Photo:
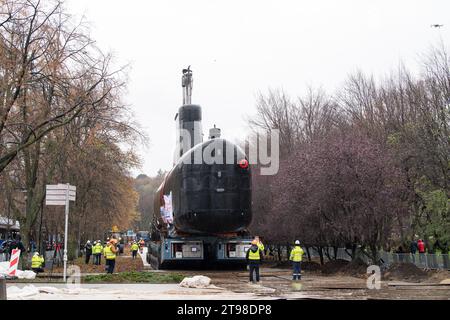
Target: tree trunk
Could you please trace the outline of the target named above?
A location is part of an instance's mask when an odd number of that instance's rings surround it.
[[[374,264],[378,264],[379,259],[378,255],[378,251],[376,246],[374,245],[370,245],[370,249],[372,262]]]
[[[352,254],[351,253],[352,259],[353,260],[355,258],[357,246],[355,242],[354,244],[353,242],[351,250]]]
[[[338,248],[337,246],[333,246],[333,252],[334,260],[337,260]]]
[[[329,252],[329,248],[328,245],[324,251],[325,254],[328,260],[329,261],[331,261],[332,260]]]
[[[44,254],[44,251],[41,250],[42,246],[42,231],[43,215],[44,213],[43,206],[41,206],[40,215],[39,231],[38,234],[38,240],[36,245],[40,254]]]
[[[77,247],[75,256],[78,257],[80,257],[81,238],[81,232],[80,223],[78,227],[77,242]]]
[[[319,246],[318,248],[318,252],[320,260],[320,264],[323,265],[324,265],[323,249],[323,247]]]
[[[287,261],[289,261],[291,249],[291,247],[289,243],[287,243],[286,246],[287,257]]]
[[[277,251],[278,259],[281,263],[282,259],[282,250],[281,245],[277,245]]]
[[[27,251],[30,238],[29,228],[24,228],[25,230],[22,229],[22,226],[21,229],[21,241],[25,249],[24,252],[21,252],[20,257],[19,263],[19,267],[21,270],[25,270],[29,267],[27,266],[28,260],[28,253]]]
[[[308,261],[311,262],[311,258],[310,251],[308,246],[305,247],[305,248],[307,255]]]

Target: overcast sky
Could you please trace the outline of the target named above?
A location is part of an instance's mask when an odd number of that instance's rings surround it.
[[[194,83],[192,102],[203,107],[203,126],[205,137],[214,123],[221,128],[223,137],[233,140],[245,137],[247,130],[245,116],[254,114],[256,94],[269,88],[281,88],[293,96],[301,95],[308,85],[321,86],[331,93],[339,87],[348,74],[358,69],[380,76],[398,66],[400,60],[412,68],[417,67],[419,56],[439,41],[440,36],[445,42],[450,36],[450,0],[381,0],[375,1],[351,0],[305,1],[223,0],[155,0],[149,1],[127,0],[66,0],[68,11],[78,17],[84,15],[91,26],[91,34],[101,48],[114,54],[118,65],[131,64],[132,68],[129,74],[129,91],[126,100],[131,105],[137,119],[150,138],[148,149],[142,149],[143,169],[138,171],[153,176],[159,168],[171,169],[175,136],[174,116],[182,102],[181,70],[189,65],[193,71]],[[441,29],[431,28],[430,24],[445,24]]]

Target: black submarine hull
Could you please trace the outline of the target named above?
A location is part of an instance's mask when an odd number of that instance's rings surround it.
[[[157,192],[155,199],[155,212],[161,212],[161,208],[165,205],[163,197],[171,195],[173,221],[171,223],[177,232],[198,235],[209,235],[216,234],[237,233],[245,231],[249,225],[252,217],[251,206],[251,171],[244,153],[238,146],[224,139],[212,139],[199,144],[184,153],[178,162],[168,174]],[[156,222],[161,232],[170,227],[161,214]],[[201,162],[195,159],[198,154],[202,156]],[[240,165],[243,160],[247,161],[247,166]]]

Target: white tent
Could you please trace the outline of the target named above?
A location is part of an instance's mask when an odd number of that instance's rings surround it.
[[[19,221],[14,220],[6,217],[0,216],[0,230],[4,229],[5,230],[9,228],[12,231],[18,231],[20,230],[20,226]]]

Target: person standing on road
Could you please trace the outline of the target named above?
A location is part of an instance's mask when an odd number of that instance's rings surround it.
[[[252,246],[248,249],[246,256],[247,262],[249,266],[249,280],[254,283],[260,281],[259,267],[262,260],[262,253],[258,246],[258,242],[257,240],[253,240],[252,242]],[[254,281],[253,274],[254,272],[255,274],[255,279]]]
[[[22,266],[20,267],[24,268],[26,263],[27,263],[25,257],[27,257],[27,254],[26,249],[23,244],[21,240],[20,241],[20,236],[16,236],[10,244],[9,249],[9,257],[13,256],[12,255],[12,251],[15,249],[19,249],[20,250],[20,254],[19,267]]]
[[[103,247],[100,240],[98,240],[93,247],[94,263],[96,265],[101,265],[101,256],[103,251]]]
[[[417,245],[419,253],[425,253],[425,245],[422,239],[419,239]]]
[[[32,262],[31,266],[32,270],[36,273],[44,272],[43,266],[45,261],[43,257],[38,255],[40,254],[36,251],[33,256],[31,262]]]
[[[413,238],[410,244],[410,251],[412,256],[412,260],[414,264],[415,262],[415,255],[417,251],[418,248],[417,243]]]
[[[84,247],[85,251],[85,264],[89,264],[90,258],[92,254],[92,249],[93,247],[90,241],[91,240],[87,240],[87,241]]]
[[[132,246],[131,244],[132,258],[135,259],[136,259],[138,250],[139,250],[139,245],[135,242],[137,241],[133,241]]]
[[[292,249],[290,255],[290,259],[293,263],[293,280],[301,280],[301,263],[304,252],[300,245],[300,241],[296,239],[294,249]]]
[[[10,259],[10,250],[11,240],[7,239],[9,240],[6,240],[3,244],[3,253],[5,257],[5,261],[9,261]]]
[[[114,241],[110,241],[104,250],[105,260],[106,258],[107,273],[112,274],[114,270],[115,266],[116,259],[117,249],[115,245]]]
[[[422,264],[426,261],[424,261],[425,255],[425,244],[422,239],[419,239],[417,243],[417,245],[419,253],[419,259],[421,264]]]

